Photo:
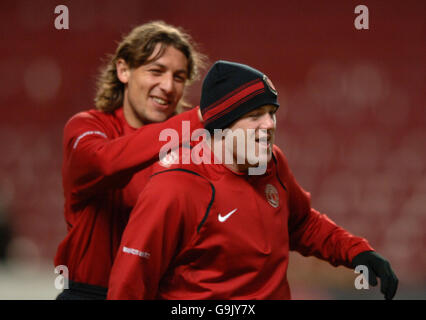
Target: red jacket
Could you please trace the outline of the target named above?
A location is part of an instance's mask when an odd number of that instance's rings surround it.
[[[65,217],[68,233],[59,246],[54,260],[55,266],[64,265],[68,266],[70,280],[103,287],[107,287],[111,267],[120,243],[121,236],[131,211],[141,190],[144,186],[151,172],[150,165],[158,159],[160,149],[166,142],[158,141],[161,129],[170,128],[182,133],[182,121],[187,120],[191,122],[191,129],[201,128],[202,126],[195,109],[180,114],[162,123],[145,125],[139,129],[130,128],[125,119],[121,107],[112,113],[106,113],[94,110],[79,113],[71,118],[64,128],[62,177],[65,200]]]
[[[338,226],[326,216],[311,208],[309,195],[296,182],[281,151],[275,145],[274,155],[265,174],[258,176],[234,173],[221,164],[175,165],[165,168],[158,163],[155,167],[155,173],[140,196],[123,235],[122,242],[112,270],[108,294],[109,299],[290,299],[291,295],[286,275],[290,250],[295,250],[306,256],[316,256],[333,264],[349,266],[354,256],[363,251],[372,250],[366,240],[354,236]]]

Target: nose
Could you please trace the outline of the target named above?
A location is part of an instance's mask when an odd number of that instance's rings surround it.
[[[160,84],[160,89],[166,93],[167,94],[173,93],[174,87],[173,75],[166,73],[165,73],[161,79]]]
[[[261,129],[265,129],[270,130],[275,129],[276,123],[276,121],[275,114],[272,114],[268,112],[269,113],[266,113],[262,116],[260,126]]]

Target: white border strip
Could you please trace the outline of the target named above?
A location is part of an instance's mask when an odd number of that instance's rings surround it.
[[[76,148],[80,140],[84,137],[88,135],[90,135],[95,134],[100,135],[105,138],[107,138],[107,135],[105,133],[98,131],[88,131],[78,136],[73,146],[73,149],[77,149]]]

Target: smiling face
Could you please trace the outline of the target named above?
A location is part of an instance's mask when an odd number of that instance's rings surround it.
[[[226,137],[224,145],[226,152],[232,153],[233,163],[229,163],[230,168],[236,171],[243,172],[251,167],[255,167],[263,163],[266,165],[272,158],[272,154],[276,125],[276,115],[277,107],[273,105],[265,105],[249,112],[233,123],[228,127],[230,135],[233,135],[232,143],[226,143]],[[243,143],[242,147],[237,144]],[[243,161],[238,160],[243,158]]]
[[[117,75],[120,81],[125,84],[123,106],[124,116],[129,125],[135,128],[139,128],[145,124],[165,121],[173,115],[179,102],[182,97],[188,75],[188,63],[187,59],[183,53],[172,46],[166,47],[162,55],[157,59],[151,61],[158,53],[161,49],[161,44],[157,44],[151,56],[148,60],[149,62],[136,68],[130,68],[122,58],[117,61]]]

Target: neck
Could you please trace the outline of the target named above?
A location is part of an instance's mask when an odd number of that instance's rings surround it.
[[[216,159],[220,160],[220,163],[232,171],[239,173],[246,173],[251,165],[247,163],[238,163],[237,158],[234,153],[227,149],[223,139],[216,140],[212,136],[211,141],[209,146],[213,153]]]
[[[123,107],[123,114],[126,121],[129,126],[134,128],[137,129],[143,126],[144,124],[134,113],[133,111],[128,105],[124,104]]]

